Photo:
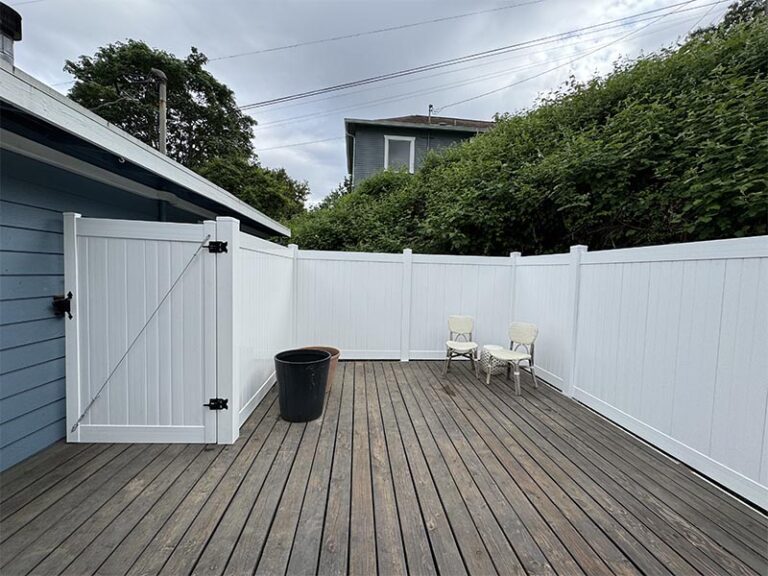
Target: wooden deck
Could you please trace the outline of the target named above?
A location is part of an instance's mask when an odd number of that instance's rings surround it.
[[[441,376],[439,363],[341,363],[322,419],[308,424],[288,424],[278,418],[275,392],[271,392],[245,424],[238,442],[230,447],[191,445],[57,445],[0,476],[0,573],[5,574],[345,574],[617,574],[768,574],[768,520],[762,515],[545,385],[534,391],[525,378],[522,397],[515,397],[507,381],[496,377],[489,388],[473,378],[465,365],[456,362],[447,378]]]

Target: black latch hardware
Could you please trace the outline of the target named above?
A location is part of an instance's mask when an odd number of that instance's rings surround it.
[[[73,318],[71,311],[71,300],[73,296],[71,290],[66,296],[62,295],[56,295],[52,297],[53,299],[52,305],[57,316],[61,316],[68,315],[69,320]]]
[[[223,241],[209,241],[207,247],[210,253],[220,253],[227,252],[227,242]]]
[[[217,410],[228,409],[228,399],[218,398],[211,398],[208,403],[202,405],[210,408],[210,410]]]

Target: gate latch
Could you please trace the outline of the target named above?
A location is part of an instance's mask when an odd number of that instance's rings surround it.
[[[211,398],[208,403],[204,404],[203,406],[209,407],[210,410],[217,410],[228,409],[228,399],[218,398]]]
[[[227,252],[227,241],[209,241],[207,247],[210,253],[223,253]]]
[[[52,305],[57,316],[61,316],[68,315],[69,320],[73,318],[71,311],[71,300],[73,296],[71,290],[66,296],[62,295],[56,295],[52,297],[53,300]]]

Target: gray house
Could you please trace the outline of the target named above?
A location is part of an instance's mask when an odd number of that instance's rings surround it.
[[[0,471],[9,467],[65,436],[65,317],[55,314],[51,297],[64,292],[62,212],[76,212],[89,217],[178,222],[197,222],[227,215],[239,219],[242,231],[259,236],[290,235],[289,230],[219,187],[163,155],[14,67],[7,51],[0,61]]]
[[[345,119],[347,169],[354,185],[376,173],[388,169],[406,169],[412,173],[419,167],[428,151],[442,149],[487,131],[494,126],[494,122],[456,118],[416,115],[406,116],[379,120]]]

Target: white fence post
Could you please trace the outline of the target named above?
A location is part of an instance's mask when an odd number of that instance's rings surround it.
[[[298,281],[298,246],[295,244],[289,244],[288,247],[291,251],[292,262],[291,283],[291,346],[294,347],[298,346],[298,290],[299,286]]]
[[[521,256],[521,252],[511,252],[510,255],[511,275],[510,282],[510,316],[514,322],[515,318],[515,300],[517,291],[516,282],[516,273],[518,260]]]
[[[401,346],[400,361],[407,362],[410,358],[410,335],[412,280],[412,251],[409,247],[403,250],[402,294],[401,301],[402,308],[401,313]]]
[[[578,331],[580,276],[582,254],[588,250],[587,246],[581,245],[575,245],[570,247],[569,278],[569,308],[570,316],[568,320],[566,336],[567,340],[566,361],[566,374],[564,375],[563,392],[568,397],[574,397],[576,385],[576,351]]]
[[[64,296],[72,292],[72,298],[70,303],[72,318],[64,317],[65,327],[65,377],[67,442],[80,442],[80,427],[72,433],[71,428],[79,417],[81,408],[80,396],[79,367],[80,360],[79,351],[79,292],[77,238],[77,222],[81,214],[68,212],[63,214],[64,281]]]
[[[241,315],[239,311],[240,271],[239,267],[240,255],[240,243],[239,220],[229,217],[217,217],[216,222],[216,240],[227,242],[227,251],[216,255],[216,278],[217,283],[216,298],[217,320],[217,384],[219,397],[229,399],[229,409],[218,411],[217,432],[218,444],[230,444],[235,442],[239,435],[240,389],[240,371],[238,338],[240,333],[239,324]]]

